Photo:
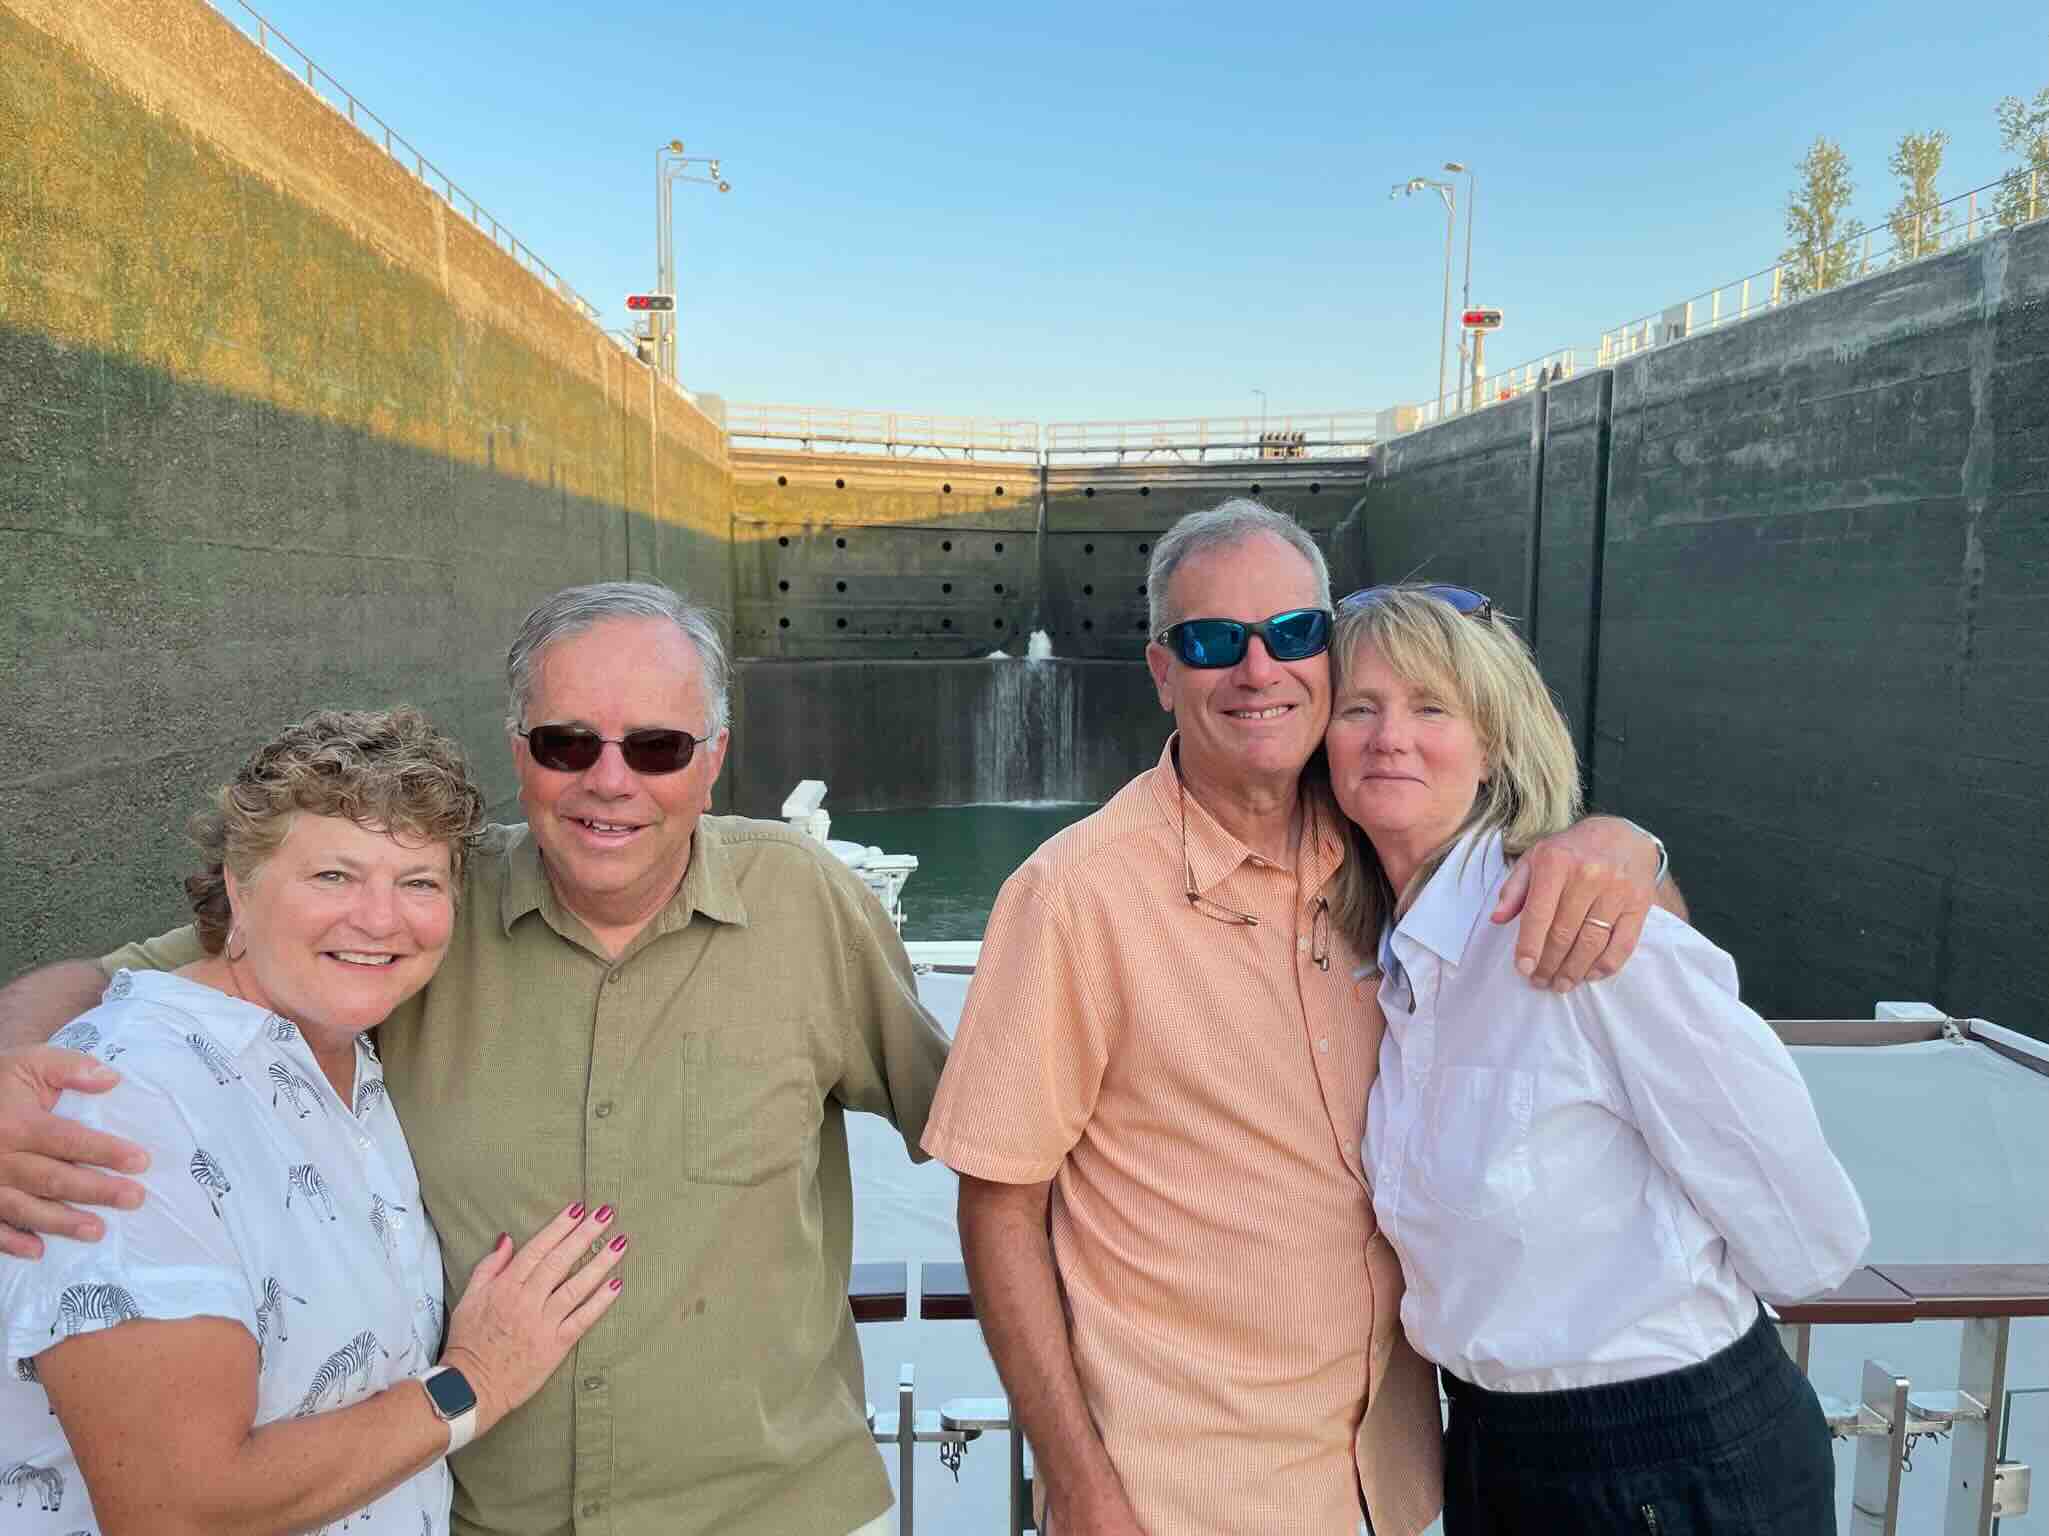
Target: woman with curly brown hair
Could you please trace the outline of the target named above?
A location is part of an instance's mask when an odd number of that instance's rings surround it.
[[[286,1533],[342,1524],[400,1536],[447,1531],[451,1488],[444,1457],[527,1399],[618,1295],[625,1235],[609,1232],[612,1208],[572,1204],[521,1249],[504,1237],[477,1267],[453,1315],[444,1312],[440,1249],[367,1032],[428,982],[448,947],[465,856],[483,821],[483,800],[456,745],[413,710],[316,712],[259,749],[193,824],[205,868],[186,883],[206,957],[176,973],[117,973],[102,1003],[58,1035],[118,1067],[123,1081],[107,1095],[66,1098],[66,1114],[144,1145],[152,1158],[140,1206],[110,1214],[103,1243],[52,1240],[45,1263],[0,1270],[10,1385],[0,1397],[0,1463],[13,1486],[37,1494],[28,1532]]]

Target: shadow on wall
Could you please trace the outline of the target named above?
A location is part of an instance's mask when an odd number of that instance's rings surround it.
[[[0,669],[0,719],[37,725],[15,735],[0,785],[0,863],[11,870],[16,895],[0,906],[0,976],[165,927],[183,914],[179,880],[191,867],[182,829],[201,795],[274,728],[318,706],[416,703],[465,744],[499,816],[517,814],[504,738],[503,648],[532,604],[561,586],[625,574],[650,574],[725,610],[723,544],[573,490],[557,475],[540,485],[197,385],[127,359],[0,325],[0,612],[6,613],[7,665]]]

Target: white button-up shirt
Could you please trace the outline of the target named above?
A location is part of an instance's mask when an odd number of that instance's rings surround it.
[[[431,1366],[438,1357],[444,1320],[440,1246],[421,1209],[416,1173],[372,1049],[359,1041],[352,1103],[339,1098],[294,1025],[279,1016],[173,974],[117,972],[102,1004],[61,1030],[52,1042],[88,1051],[122,1071],[122,1082],[105,1095],[65,1095],[60,1113],[142,1144],[152,1157],[140,1210],[105,1210],[106,1236],[96,1245],[51,1237],[42,1263],[0,1263],[0,1314],[5,1320],[5,1369],[0,1371],[0,1504],[9,1536],[71,1536],[99,1531],[74,1459],[33,1371],[35,1356],[59,1339],[137,1319],[228,1318],[248,1328],[261,1354],[256,1424],[343,1407]],[[444,1536],[452,1487],[445,1462],[438,1461],[346,1520],[362,1536]]]
[[[1837,1286],[1859,1262],[1870,1234],[1858,1193],[1825,1143],[1800,1072],[1767,1024],[1739,1001],[1734,962],[1686,924],[1654,908],[1634,957],[1617,975],[1561,995],[1533,987],[1514,970],[1515,929],[1486,920],[1509,873],[1498,834],[1466,838],[1383,940],[1380,999],[1387,1022],[1362,1145],[1377,1217],[1400,1257],[1407,1285],[1401,1318],[1416,1350],[1466,1381],[1496,1392],[1557,1390],[1639,1378],[1696,1363],[1735,1341],[1757,1321],[1757,1297],[1782,1302]]]

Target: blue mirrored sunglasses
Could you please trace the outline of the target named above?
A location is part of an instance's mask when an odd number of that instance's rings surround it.
[[[1396,585],[1383,584],[1358,590],[1341,599],[1336,610],[1343,613],[1381,601],[1391,594],[1404,591],[1418,592],[1445,602],[1464,615],[1491,620],[1495,607],[1489,597],[1475,590],[1455,585],[1441,584]]]
[[[1163,629],[1154,636],[1156,642],[1173,651],[1184,664],[1195,669],[1221,669],[1236,666],[1244,659],[1252,636],[1259,635],[1272,659],[1281,662],[1301,661],[1326,651],[1329,645],[1333,614],[1323,608],[1305,608],[1278,613],[1262,621],[1248,622],[1210,618],[1186,620]]]

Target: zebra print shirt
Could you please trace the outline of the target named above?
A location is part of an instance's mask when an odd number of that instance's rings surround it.
[[[445,1320],[439,1244],[423,1215],[414,1166],[368,1043],[359,1047],[351,1092],[338,1095],[300,1034],[272,1015],[173,974],[121,972],[101,1005],[65,1029],[66,1042],[106,1059],[118,1054],[124,1082],[104,1097],[67,1096],[63,1112],[146,1145],[153,1156],[141,1211],[104,1211],[110,1233],[98,1246],[52,1239],[42,1264],[0,1263],[0,1304],[6,1360],[0,1367],[0,1528],[10,1536],[99,1536],[87,1491],[36,1375],[35,1356],[67,1338],[137,1319],[227,1318],[245,1325],[259,1350],[258,1423],[341,1408],[435,1363]],[[364,1536],[446,1536],[451,1485],[444,1463],[437,1463],[345,1522]]]

